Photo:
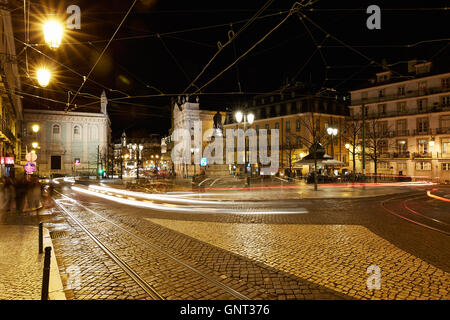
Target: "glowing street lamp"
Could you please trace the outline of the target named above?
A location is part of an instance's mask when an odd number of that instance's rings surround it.
[[[349,149],[350,148],[350,144],[348,143],[346,143],[345,146],[346,149]]]
[[[38,142],[32,142],[32,147],[35,149],[39,148],[38,147]]]
[[[49,46],[51,49],[55,49],[59,47],[60,46],[63,34],[63,25],[57,21],[53,20],[50,20],[45,23],[43,27],[44,37],[45,41]]]
[[[235,118],[237,122],[237,123],[241,123],[241,122],[243,118],[243,113],[239,111],[235,113]]]
[[[38,82],[41,87],[46,87],[49,83],[51,76],[50,72],[48,69],[44,68],[41,68],[37,70],[37,74],[36,72]]]
[[[34,124],[32,127],[32,131],[35,133],[37,133],[38,132],[40,128],[38,124]]]

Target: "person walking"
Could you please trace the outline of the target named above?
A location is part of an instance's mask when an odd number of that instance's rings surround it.
[[[23,211],[25,204],[27,196],[27,183],[24,177],[20,177],[16,179],[15,188],[15,193],[16,207],[16,211],[17,213],[21,213]]]

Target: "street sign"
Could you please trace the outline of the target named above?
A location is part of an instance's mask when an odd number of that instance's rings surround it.
[[[28,162],[32,162],[36,161],[37,157],[37,154],[34,152],[30,152],[26,154],[26,159]]]
[[[201,160],[200,165],[203,166],[207,166],[207,158],[201,158]]]
[[[25,170],[27,174],[31,174],[36,171],[36,166],[34,162],[27,162],[27,163],[24,167]]]

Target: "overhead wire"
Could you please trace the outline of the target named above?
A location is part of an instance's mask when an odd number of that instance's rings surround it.
[[[115,31],[99,56],[91,69],[88,74],[84,78],[82,83],[72,99],[70,103],[72,103],[76,98],[79,92],[80,92],[84,85],[86,81],[89,77],[108,48],[115,36],[118,32],[128,16],[133,8],[137,1],[138,0],[133,0],[132,4],[123,18],[119,24]],[[66,112],[68,109],[67,107]]]
[[[183,91],[183,93],[187,92],[195,83],[201,76],[211,64],[219,54],[225,48],[239,36],[250,24],[254,22],[259,15],[269,6],[271,5],[274,0],[268,0],[244,25],[244,26],[239,29],[238,32],[234,33],[234,32],[228,34],[229,38],[227,42],[222,45],[219,41],[218,44],[218,49],[214,55],[212,57],[202,69],[200,72]]]

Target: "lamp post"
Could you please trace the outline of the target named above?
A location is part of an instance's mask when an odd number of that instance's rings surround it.
[[[334,136],[336,136],[338,132],[338,130],[337,128],[333,128],[329,127],[327,128],[327,132],[331,137],[331,150],[333,161],[334,159]],[[332,165],[332,176],[334,176],[334,165]]]
[[[243,121],[244,131],[244,153],[245,165],[245,169],[247,172],[247,185],[250,186],[250,179],[252,171],[251,168],[251,163],[249,168],[247,167],[248,165],[248,160],[246,148],[246,142],[245,135],[246,125],[247,121],[250,125],[253,123],[254,119],[254,114],[252,113],[244,114],[240,111],[239,111],[235,113],[235,118],[238,124],[238,128],[239,128],[239,124]]]
[[[141,154],[143,147],[143,145],[139,144],[138,148],[139,150],[137,162],[137,179],[139,179],[139,167],[141,158]]]
[[[33,149],[39,149],[38,137],[38,133],[40,129],[40,126],[38,124],[34,124],[33,126],[32,124],[32,130],[34,134],[35,140],[36,141],[33,141],[31,145]],[[37,161],[36,162],[36,169],[38,177],[39,177],[39,173]],[[37,154],[36,155],[37,157]]]
[[[193,175],[193,179],[195,178],[196,174],[196,166],[194,154],[195,153],[199,151],[199,148],[191,148],[191,153],[193,157],[193,164],[194,168]],[[158,158],[158,154],[156,157]]]

